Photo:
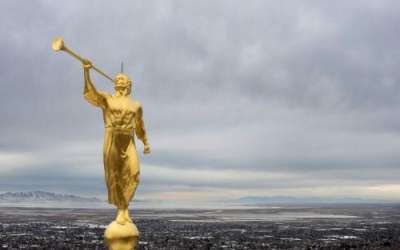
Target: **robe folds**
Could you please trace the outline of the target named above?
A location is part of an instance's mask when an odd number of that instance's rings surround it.
[[[93,105],[102,109],[105,128],[103,151],[103,156],[105,177],[108,193],[108,202],[115,205],[119,208],[127,208],[135,193],[137,187],[139,183],[140,167],[135,145],[135,135],[144,142],[147,142],[142,116],[142,108],[139,102],[134,100],[128,96],[113,96],[104,92],[99,92],[90,84],[85,84],[84,96],[87,101]]]

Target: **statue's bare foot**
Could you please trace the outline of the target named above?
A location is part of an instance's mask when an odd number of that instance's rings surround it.
[[[118,209],[117,217],[116,218],[116,222],[119,224],[124,225],[126,223],[126,219],[124,215],[124,211],[120,209]]]

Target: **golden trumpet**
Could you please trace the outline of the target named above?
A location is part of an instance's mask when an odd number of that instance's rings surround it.
[[[84,63],[84,59],[74,52],[67,47],[65,46],[63,38],[59,37],[60,38],[55,38],[52,44],[52,49],[55,51],[59,51],[61,50],[66,52],[77,59],[83,63]],[[92,65],[92,68],[99,73],[111,81],[114,82],[114,80],[109,76],[96,67],[97,66]]]

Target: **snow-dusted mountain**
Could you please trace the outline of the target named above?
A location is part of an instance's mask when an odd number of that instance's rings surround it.
[[[100,202],[101,200],[97,198],[91,197],[82,197],[74,195],[67,194],[63,194],[41,191],[28,191],[24,192],[10,192],[0,193],[0,203],[7,203],[18,202],[16,203],[25,202],[86,202],[84,203],[91,202]]]
[[[260,205],[265,204],[325,204],[323,203],[332,204],[343,204],[352,203],[356,204],[375,203],[393,203],[393,201],[373,199],[366,199],[354,197],[346,198],[333,198],[311,197],[304,197],[298,198],[300,197],[282,196],[246,196],[232,201],[237,203],[246,204],[253,204],[251,205],[258,204]]]

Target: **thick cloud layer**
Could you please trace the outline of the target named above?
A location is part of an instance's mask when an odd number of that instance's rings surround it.
[[[64,53],[51,51],[51,42],[55,36],[64,36],[67,46],[91,60],[108,74],[115,75],[119,70],[120,62],[124,61],[125,71],[134,81],[133,97],[141,101],[144,107],[146,124],[153,153],[149,156],[142,156],[142,180],[139,195],[143,198],[196,199],[216,199],[248,195],[353,196],[400,200],[399,168],[400,158],[400,120],[397,115],[400,107],[399,39],[400,5],[398,1],[313,1],[301,2],[253,1],[141,1],[69,1],[64,3],[45,1],[1,1],[0,6],[1,49],[0,66],[0,83],[2,96],[0,100],[0,190],[42,189],[104,196],[102,157],[102,120],[100,111],[90,106],[82,97],[82,71],[80,63]],[[112,92],[112,84],[93,72],[97,88]]]

